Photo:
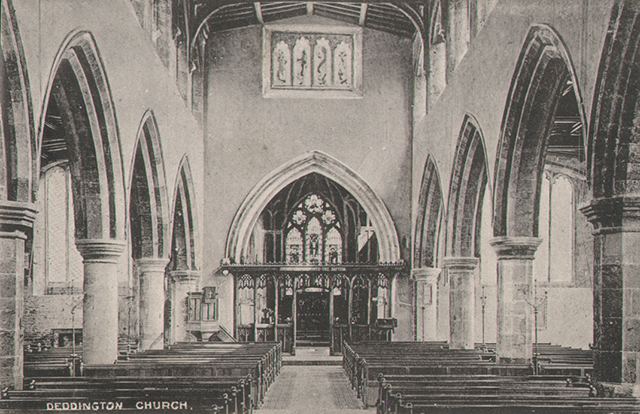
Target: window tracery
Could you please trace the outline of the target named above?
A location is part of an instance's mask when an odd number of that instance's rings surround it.
[[[342,262],[342,250],[343,242],[340,223],[331,205],[316,194],[311,194],[300,203],[293,212],[287,228],[285,251],[288,263],[300,263],[315,264],[326,263],[337,264]],[[302,248],[304,244],[304,252]]]

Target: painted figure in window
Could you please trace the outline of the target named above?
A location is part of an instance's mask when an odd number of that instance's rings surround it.
[[[303,36],[297,40],[294,49],[294,80],[293,82],[294,86],[311,86],[311,72],[310,67],[311,49],[309,41],[306,37]]]
[[[334,86],[347,87],[351,85],[352,67],[352,55],[350,46],[346,42],[342,41],[336,48],[334,54]]]
[[[314,86],[329,86],[331,77],[331,51],[328,39],[322,38],[318,40],[314,50]]]
[[[289,256],[289,263],[300,263],[301,261],[300,255],[301,251],[301,246],[297,245],[290,245],[289,248],[290,249]]]
[[[272,67],[273,79],[272,81],[274,86],[286,86],[291,85],[291,74],[290,65],[291,55],[289,47],[284,41],[279,41],[273,51],[273,69]]]
[[[314,257],[319,255],[319,235],[317,234],[311,234],[310,237],[310,257]]]
[[[338,254],[336,246],[332,246],[330,247],[329,256],[329,262],[332,264],[337,264],[338,262]]]

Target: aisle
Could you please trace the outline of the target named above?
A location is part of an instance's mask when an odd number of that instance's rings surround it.
[[[257,412],[261,414],[290,414],[308,413],[312,414],[365,413],[375,413],[375,408],[366,411],[362,409],[362,403],[357,398],[355,393],[351,388],[341,366],[329,365],[314,366],[310,365],[285,365],[275,382],[267,394],[263,405]]]

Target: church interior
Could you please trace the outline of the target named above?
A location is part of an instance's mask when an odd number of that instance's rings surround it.
[[[639,413],[640,405],[640,153],[640,93],[640,4],[632,0],[436,0],[323,2],[211,0],[3,0],[1,6],[0,127],[0,411],[100,411],[104,410],[269,413],[276,394],[295,400],[293,366],[307,366],[309,382],[321,360],[333,366],[327,388],[340,383],[357,407],[384,413]],[[314,352],[325,355],[316,361],[300,361]],[[313,412],[311,406],[298,405],[292,412]]]

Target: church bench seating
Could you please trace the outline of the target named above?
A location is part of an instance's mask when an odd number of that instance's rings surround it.
[[[495,344],[476,344],[475,349],[460,350],[450,349],[447,343],[393,342],[390,343],[360,343],[343,345],[343,366],[352,385],[365,405],[369,406],[374,403],[377,390],[377,381],[379,374],[391,378],[397,382],[396,386],[424,388],[428,393],[441,394],[443,399],[450,393],[442,387],[469,389],[470,395],[495,394],[502,388],[506,391],[512,388],[517,394],[524,385],[516,383],[524,381],[530,392],[551,395],[558,393],[558,389],[552,389],[552,383],[559,389],[566,388],[566,384],[582,384],[569,391],[562,389],[564,393],[584,393],[588,396],[591,390],[584,380],[585,376],[592,372],[592,350],[582,350],[541,343],[538,349],[540,373],[545,374],[538,377],[529,377],[533,370],[530,364],[501,364],[496,362]],[[475,383],[469,382],[469,378],[477,379]]]
[[[491,369],[495,366],[495,353],[475,349],[467,350],[457,350],[449,349],[447,344],[439,342],[386,342],[384,343],[343,344],[343,366],[353,387],[366,406],[373,404],[377,390],[377,380],[379,374],[452,375],[476,375],[489,374]]]
[[[532,413],[536,412],[571,413],[615,413],[638,412],[640,406],[634,398],[598,398],[593,396],[593,387],[582,379],[571,378],[563,380],[563,376],[502,377],[498,376],[441,378],[414,376],[380,376],[377,405],[378,413],[460,413]]]
[[[68,373],[35,371],[35,375],[25,378],[25,391],[9,391],[1,404],[42,409],[43,401],[52,403],[97,401],[120,401],[125,409],[132,404],[145,403],[149,401],[187,401],[189,407],[206,407],[209,413],[214,406],[226,413],[247,413],[260,405],[268,388],[274,381],[282,366],[282,352],[280,343],[268,343],[252,344],[198,343],[178,344],[167,349],[132,353],[110,365],[91,365],[85,367],[85,377],[68,378]],[[44,364],[43,359],[32,362],[34,367]]]
[[[82,378],[73,379],[65,378],[54,380],[47,378],[28,383],[32,389],[23,391],[9,391],[3,400],[0,400],[0,408],[15,409],[50,410],[49,404],[75,403],[77,407],[94,402],[108,402],[121,404],[124,409],[137,409],[153,402],[159,404],[169,402],[177,406],[181,403],[186,404],[189,409],[205,409],[210,413],[213,406],[221,408],[220,412],[237,413],[251,413],[254,407],[253,380],[249,377],[202,378],[198,377],[187,378],[165,377],[147,377],[143,378],[114,378],[104,379]]]
[[[87,368],[88,375],[94,377],[133,376],[203,376],[210,377],[252,375],[256,382],[258,402],[262,401],[267,390],[274,381],[282,366],[282,357],[281,344],[274,342],[269,343],[228,344],[220,343],[201,343],[179,344],[164,350],[151,350],[131,355],[126,361],[119,360],[115,365],[101,366],[92,366]]]

